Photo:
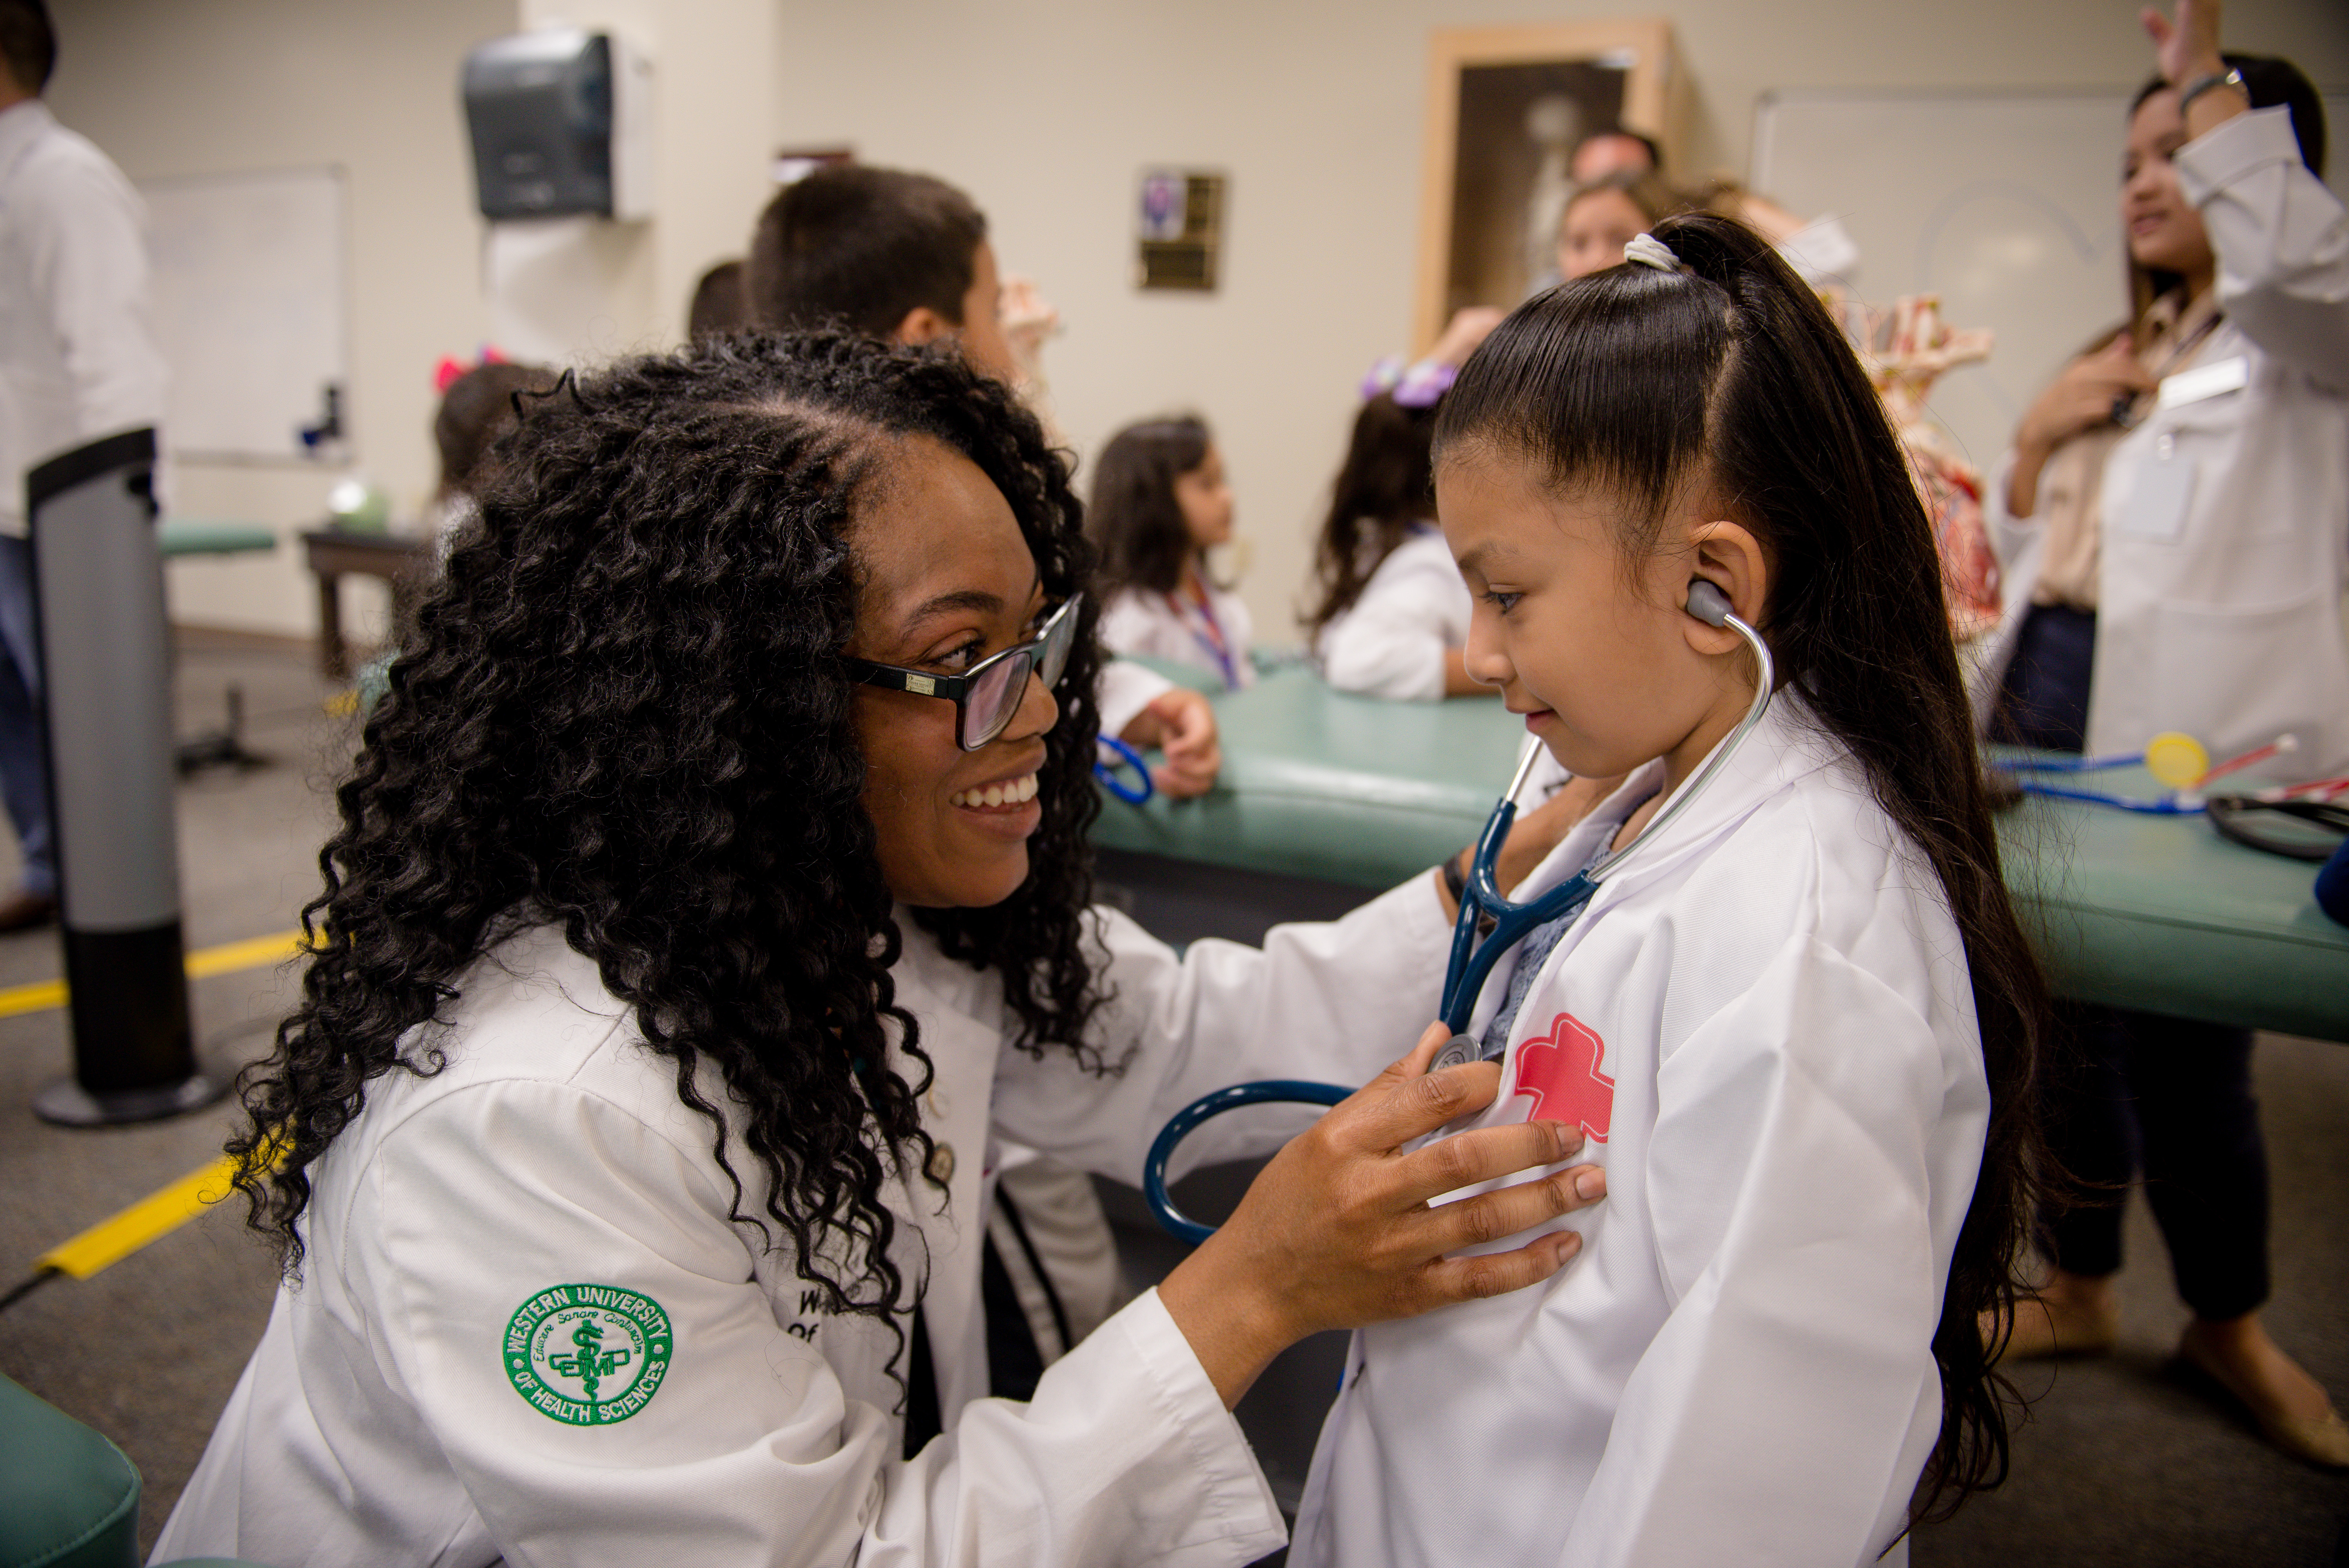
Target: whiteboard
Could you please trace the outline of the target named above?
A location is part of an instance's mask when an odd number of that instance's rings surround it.
[[[138,187],[148,204],[157,335],[172,377],[162,436],[170,451],[184,459],[307,461],[300,431],[320,420],[326,387],[348,387],[344,176],[338,169],[314,169],[149,181]]]
[[[2064,361],[2127,311],[2117,207],[2119,170],[2129,92],[2110,90],[2043,93],[1945,93],[1818,90],[1771,94],[1757,108],[1750,186],[1797,213],[1840,216],[1862,254],[1849,279],[1855,297],[1881,305],[1906,293],[1938,293],[1952,326],[1992,328],[1998,338],[1989,362],[1951,371],[1936,387],[1931,407],[1971,459],[1987,470],[2004,449],[2022,413]],[[2323,94],[2333,139],[2333,189],[2345,189],[2339,139],[2349,122],[2349,90]]]

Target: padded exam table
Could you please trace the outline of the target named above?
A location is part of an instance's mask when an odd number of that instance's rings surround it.
[[[1216,700],[1226,763],[1217,789],[1194,801],[1154,799],[1139,809],[1106,797],[1095,832],[1109,892],[1169,941],[1218,934],[1253,940],[1271,920],[1328,917],[1433,864],[1473,841],[1510,774],[1525,734],[1519,722],[1488,698],[1399,704],[1336,693],[1304,667],[1288,667]],[[2349,1043],[2349,929],[2327,920],[2313,903],[2314,866],[2223,841],[2200,817],[2147,817],[2103,807],[2033,798],[2000,818],[2007,875],[2058,994],[2073,998]],[[2101,775],[2099,788],[2150,795],[2141,772]]]

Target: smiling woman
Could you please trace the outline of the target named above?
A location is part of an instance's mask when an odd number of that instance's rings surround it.
[[[302,1002],[246,1088],[240,1180],[290,1274],[269,1327],[157,1550],[280,1563],[842,1563],[869,1553],[936,1563],[1249,1563],[1281,1543],[1281,1521],[1228,1408],[1275,1353],[1301,1336],[1521,1286],[1558,1268],[1572,1241],[1450,1260],[1467,1240],[1509,1236],[1601,1195],[1595,1171],[1561,1169],[1580,1135],[1547,1120],[1402,1150],[1495,1094],[1490,1065],[1426,1072],[1441,1032],[1280,1151],[1218,1237],[1043,1373],[1030,1404],[989,1399],[980,1238],[1001,1140],[1133,1181],[1164,1118],[1207,1088],[1282,1068],[1361,1082],[1409,1047],[1408,1021],[1435,992],[1444,919],[1423,878],[1330,926],[1276,928],[1262,951],[1202,942],[1182,957],[1089,897],[1095,652],[1087,548],[1061,461],[1009,394],[952,357],[825,335],[736,337],[618,366],[538,401],[513,433],[390,676],[325,852]],[[1532,1166],[1547,1175],[1431,1210],[1428,1198]],[[1261,1128],[1201,1153],[1229,1158],[1278,1141]]]

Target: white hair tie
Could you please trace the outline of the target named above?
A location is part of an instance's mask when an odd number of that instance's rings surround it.
[[[1639,264],[1666,272],[1679,272],[1681,265],[1679,259],[1666,243],[1643,232],[1629,241],[1624,247],[1623,259],[1625,263]]]

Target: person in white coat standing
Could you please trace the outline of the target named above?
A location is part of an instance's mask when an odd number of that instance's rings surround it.
[[[1435,485],[1442,530],[1476,600],[1465,663],[1576,776],[1630,775],[1511,896],[1523,902],[1620,852],[1590,897],[1529,934],[1491,977],[1469,1030],[1505,1071],[1503,1096],[1464,1125],[1485,1131],[1537,1116],[1575,1120],[1607,1167],[1609,1202],[1576,1221],[1584,1252],[1542,1287],[1358,1333],[1308,1481],[1290,1562],[1314,1568],[1737,1563],[1810,1568],[1901,1561],[1912,1506],[1930,1514],[2003,1475],[2007,1420],[1975,1319],[2013,1303],[2030,1204],[2033,1066],[2047,1009],[2044,983],[2004,890],[1930,529],[1883,406],[1820,300],[1763,238],[1726,217],[1692,213],[1634,240],[1627,261],[1523,304],[1465,365],[1438,418]],[[1713,595],[1758,629],[1775,658],[1776,696],[1754,728],[1742,728],[1763,673],[1737,630],[1699,612]]]
[[[2298,747],[2274,766],[2311,779],[2349,769],[2349,646],[2342,617],[2349,577],[2349,214],[2321,181],[2326,131],[2317,92],[2288,62],[2222,54],[2213,0],[2180,0],[2174,26],[2149,12],[2159,70],[2131,106],[2120,206],[2130,261],[2132,317],[2121,335],[2074,361],[2027,413],[1986,498],[2006,614],[1985,694],[1992,737],[2057,750],[2130,753],[2165,728],[2187,731],[2223,758],[2292,734]],[[2170,1253],[2178,1292],[2194,1312],[2179,1353],[2246,1407],[2275,1444],[2313,1463],[2349,1468],[2349,1428],[2319,1385],[2268,1336],[2258,1313],[2270,1293],[2267,1162],[2251,1081],[2251,1030],[2116,1008],[2066,1007],[2080,1061],[2057,1095],[2050,1129],[2062,1164],[2088,1183],[2123,1191],[2139,1173]],[[2048,1216],[2049,1283],[2017,1321],[2013,1354],[2102,1354],[2117,1343],[2122,1205],[2104,1201]]]
[[[56,59],[56,37],[42,0],[0,0],[0,794],[17,835],[24,863],[19,886],[0,903],[0,933],[45,923],[56,914],[57,875],[40,705],[42,680],[35,625],[24,475],[38,463],[98,438],[161,422],[167,377],[151,326],[143,203],[115,165],[88,139],[59,125],[41,98]]]
[[[1423,1202],[1464,1178],[1556,1164],[1580,1138],[1552,1119],[1424,1156],[1400,1146],[1485,1101],[1498,1075],[1481,1064],[1427,1075],[1436,1038],[1280,1151],[1220,1235],[1042,1374],[1031,1403],[990,1398],[979,1256],[999,1136],[1131,1180],[1162,1119],[1205,1088],[1286,1068],[1361,1082],[1406,1047],[1441,968],[1440,900],[1418,880],[1333,926],[1276,929],[1262,951],[1205,941],[1182,957],[1087,899],[1096,655],[1078,507],[1035,419],[952,355],[827,336],[727,338],[609,368],[539,403],[502,445],[441,584],[420,608],[341,800],[300,1004],[247,1092],[241,1181],[294,1273],[156,1551],[297,1564],[1244,1564],[1281,1545],[1282,1522],[1228,1408],[1274,1353],[1305,1333],[1516,1287],[1555,1271],[1573,1243],[1447,1262],[1470,1237],[1522,1231],[1599,1193],[1588,1167],[1432,1214]]]

